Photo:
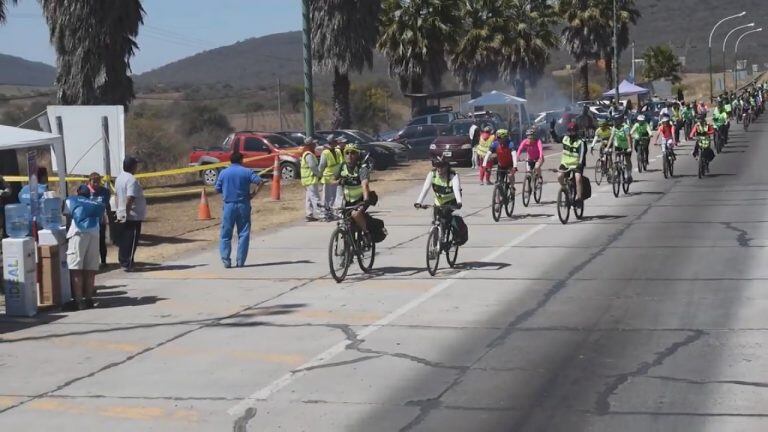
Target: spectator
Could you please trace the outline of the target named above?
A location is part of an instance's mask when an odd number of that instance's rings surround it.
[[[6,237],[5,228],[5,205],[9,204],[9,199],[11,195],[11,190],[10,185],[7,184],[2,176],[0,176],[0,239]]]
[[[102,266],[106,265],[107,261],[106,229],[108,224],[108,219],[111,214],[110,199],[111,193],[107,187],[102,186],[102,176],[96,172],[92,172],[89,176],[89,182],[87,186],[90,192],[90,198],[106,206],[106,211],[103,219],[100,224],[99,239],[99,246],[101,262]]]
[[[70,272],[71,284],[73,296],[72,308],[78,310],[94,307],[93,296],[95,292],[95,274],[99,267],[99,234],[100,226],[104,216],[105,205],[95,200],[90,199],[91,192],[88,186],[82,184],[77,191],[77,196],[68,198],[66,202],[67,212],[72,216],[72,222],[67,234],[68,243],[67,256],[67,261]]]
[[[318,161],[315,154],[316,142],[313,138],[309,137],[305,139],[305,145],[301,161],[301,183],[306,189],[305,210],[306,222],[317,221],[320,214],[319,201],[320,203],[319,188],[319,183],[321,176],[318,166]]]
[[[123,171],[117,178],[115,183],[116,205],[116,221],[119,225],[118,244],[118,261],[124,271],[129,272],[133,270],[135,259],[135,253],[140,239],[142,221],[146,218],[147,207],[142,187],[134,176],[137,170],[139,160],[131,156],[124,158]]]
[[[322,151],[318,169],[322,175],[321,182],[323,186],[323,199],[325,210],[325,221],[331,221],[334,217],[334,209],[336,205],[338,193],[338,188],[333,179],[334,173],[344,160],[341,149],[338,146],[347,142],[344,137],[330,135],[328,138],[328,148]]]
[[[230,157],[231,165],[219,174],[215,187],[216,191],[222,195],[223,204],[223,214],[220,235],[220,255],[225,268],[231,268],[231,247],[233,228],[237,225],[238,241],[236,267],[243,267],[247,257],[250,237],[251,219],[251,207],[250,200],[257,193],[260,186],[251,193],[251,184],[262,185],[262,179],[252,170],[242,166],[243,155],[235,150]]]

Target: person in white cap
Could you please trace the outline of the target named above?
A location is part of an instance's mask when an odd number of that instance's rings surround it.
[[[300,167],[301,183],[306,189],[305,210],[306,222],[318,221],[317,217],[320,213],[319,204],[320,204],[319,185],[321,177],[321,172],[318,167],[318,161],[315,154],[316,144],[316,140],[308,136],[304,142],[304,149],[302,154]]]

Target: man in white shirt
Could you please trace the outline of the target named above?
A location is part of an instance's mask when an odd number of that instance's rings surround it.
[[[123,162],[123,171],[117,178],[115,182],[116,219],[119,226],[118,243],[119,250],[118,260],[123,270],[129,272],[133,270],[135,254],[141,232],[141,225],[146,216],[147,207],[142,187],[134,176],[136,172],[139,160],[128,155]]]

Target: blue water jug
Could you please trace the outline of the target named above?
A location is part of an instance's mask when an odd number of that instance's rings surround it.
[[[23,238],[29,235],[31,228],[30,218],[31,218],[30,210],[28,206],[24,204],[10,204],[5,206],[5,228],[7,235],[13,238]]]
[[[42,199],[41,211],[41,215],[40,215],[43,228],[52,230],[59,229],[62,224],[61,199],[58,197],[54,197],[50,198],[46,198]]]

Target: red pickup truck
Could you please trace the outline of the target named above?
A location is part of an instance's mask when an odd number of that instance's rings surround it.
[[[244,166],[257,170],[261,170],[272,167],[274,163],[274,158],[276,154],[280,161],[282,179],[296,179],[299,175],[299,165],[302,148],[293,142],[282,136],[276,134],[263,132],[234,132],[226,138],[221,146],[207,149],[194,149],[189,158],[189,166],[196,166],[206,165],[229,161],[231,152],[238,149],[245,159]],[[205,185],[211,186],[215,184],[219,171],[223,168],[214,168],[200,172]],[[251,161],[246,160],[253,157],[261,157]]]

